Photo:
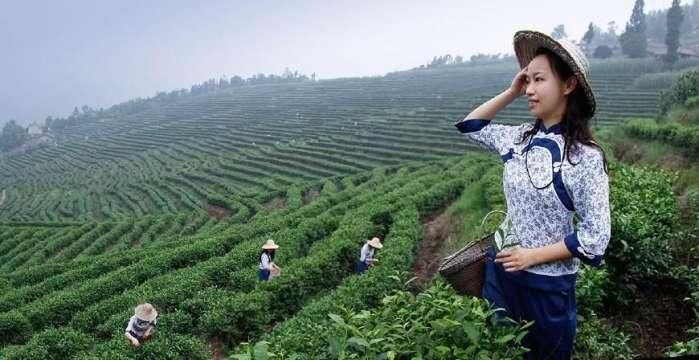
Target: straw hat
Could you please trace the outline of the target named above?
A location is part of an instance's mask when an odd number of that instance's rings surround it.
[[[531,30],[522,30],[516,32],[513,39],[515,53],[519,62],[520,68],[524,68],[535,56],[536,50],[540,47],[547,48],[556,54],[570,67],[584,91],[589,105],[591,109],[591,114],[594,115],[596,108],[596,101],[589,80],[589,63],[587,58],[581,50],[575,45],[564,39],[555,40],[550,36],[542,32]]]
[[[158,314],[155,308],[149,303],[145,303],[143,304],[139,304],[135,309],[135,314],[137,318],[150,322],[152,322],[156,318]]]
[[[262,249],[275,249],[279,248],[279,246],[275,244],[274,240],[270,239],[268,239],[264,245],[263,244]]]
[[[378,249],[380,249],[384,246],[381,243],[379,238],[378,237],[374,237],[367,243],[371,246]]]

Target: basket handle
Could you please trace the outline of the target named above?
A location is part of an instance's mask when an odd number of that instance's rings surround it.
[[[481,229],[482,229],[488,217],[494,213],[501,213],[505,215],[507,215],[507,213],[501,210],[494,210],[492,211],[491,211],[485,215],[481,222]],[[443,259],[443,262],[447,261],[451,259],[459,253],[458,251],[448,256]],[[470,242],[465,246],[468,246],[477,241],[478,240],[474,240]]]
[[[507,213],[501,210],[494,210],[492,211],[491,211],[485,215],[481,222],[481,228],[484,226],[485,222],[489,216],[493,214],[494,213],[501,213],[505,215],[507,215]]]

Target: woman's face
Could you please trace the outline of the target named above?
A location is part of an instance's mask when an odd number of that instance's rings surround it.
[[[568,81],[564,82],[555,74],[551,68],[548,58],[543,54],[535,57],[527,66],[527,84],[525,92],[527,96],[529,109],[534,116],[546,120],[559,120],[563,118],[566,108],[566,98],[574,89],[577,83],[575,78],[571,77]]]

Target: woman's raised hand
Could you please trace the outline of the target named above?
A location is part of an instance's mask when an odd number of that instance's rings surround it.
[[[511,92],[518,95],[524,95],[526,89],[527,83],[527,67],[522,68],[515,76],[511,84],[510,89]]]

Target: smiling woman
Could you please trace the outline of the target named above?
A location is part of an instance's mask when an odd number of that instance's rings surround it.
[[[597,106],[588,79],[588,64],[583,54],[573,45],[565,41],[557,41],[545,34],[534,31],[521,31],[514,34],[515,51],[522,69],[517,73],[508,89],[474,110],[456,126],[468,139],[486,149],[499,152],[504,163],[503,182],[508,214],[501,227],[508,230],[503,239],[513,242],[501,246],[508,249],[496,253],[492,245],[488,252],[483,296],[497,308],[505,309],[501,315],[520,320],[535,321],[531,330],[522,343],[532,350],[524,357],[534,359],[544,358],[567,359],[571,356],[576,330],[575,281],[580,261],[598,267],[605,252],[610,236],[609,188],[606,161],[603,151],[593,142],[589,124]],[[491,124],[491,119],[508,104],[525,93],[529,101],[530,112],[536,117],[536,122],[515,126]],[[573,228],[573,217],[576,213],[579,218],[577,229]]]

